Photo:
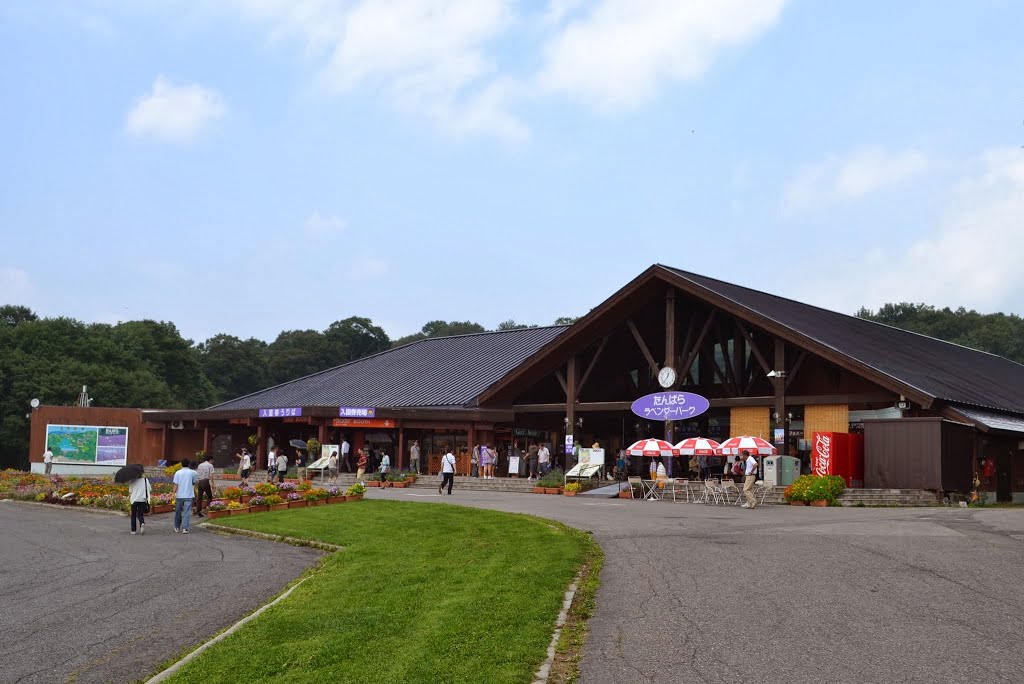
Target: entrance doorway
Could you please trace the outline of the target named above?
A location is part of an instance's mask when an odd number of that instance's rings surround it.
[[[999,455],[996,461],[996,497],[998,502],[1012,502],[1012,482],[1011,478],[1012,466],[1012,457],[1010,452]]]

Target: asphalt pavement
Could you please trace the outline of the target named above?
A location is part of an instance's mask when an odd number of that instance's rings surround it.
[[[171,515],[147,516],[146,535],[130,535],[128,517],[49,506],[0,502],[0,602],[0,637],[3,643],[0,682],[24,684],[135,682],[153,673],[157,665],[184,653],[267,602],[322,556],[315,550],[237,536],[218,535],[200,528],[196,516],[189,535],[173,533]]]
[[[822,508],[771,506],[749,510],[733,507],[468,491],[456,489],[451,497],[418,490],[370,490],[370,497],[465,505],[549,517],[592,532],[606,554],[596,606],[581,661],[581,684],[786,682],[795,684],[825,682],[1024,682],[1024,598],[1024,509],[974,510],[938,508]]]

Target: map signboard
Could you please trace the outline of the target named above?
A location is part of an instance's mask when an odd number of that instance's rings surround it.
[[[128,427],[52,425],[48,424],[46,430],[46,446],[53,454],[54,463],[65,463],[122,466],[127,464]]]

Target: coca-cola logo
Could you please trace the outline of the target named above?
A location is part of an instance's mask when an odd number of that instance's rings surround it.
[[[817,475],[825,475],[829,474],[829,469],[831,448],[831,437],[826,434],[817,434],[815,438],[815,454],[814,473]]]

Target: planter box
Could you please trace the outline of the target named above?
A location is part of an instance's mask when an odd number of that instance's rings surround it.
[[[346,502],[359,501],[363,500],[364,495],[360,494],[355,495],[346,495],[345,498]]]
[[[306,502],[308,506],[322,506],[327,504],[327,499],[318,499],[316,500],[311,500]]]
[[[414,483],[416,481],[416,477],[412,476],[410,476],[405,478],[405,483],[410,484]]]
[[[254,495],[242,495],[240,499],[241,503],[248,503],[252,497]]]
[[[564,491],[562,492],[564,496],[575,496],[579,493],[576,491]]]
[[[293,501],[287,502],[288,508],[299,508],[307,506],[307,502],[303,500],[298,501]]]
[[[381,483],[378,481],[373,480],[369,480],[364,483],[366,487],[380,487]]]
[[[809,505],[813,507],[828,507],[828,501],[824,500],[815,500],[810,502],[809,501]]]
[[[269,505],[258,505],[256,506],[250,506],[249,511],[251,512],[249,513],[265,512],[269,511]]]
[[[270,510],[285,510],[289,508],[289,503],[286,502],[278,504],[270,505]]]
[[[229,514],[233,516],[238,515],[248,514],[249,510],[248,508],[241,508],[239,509],[235,509],[229,510]]]
[[[169,513],[174,511],[174,505],[170,504],[161,504],[159,505],[155,505],[151,507],[150,514],[156,514]]]
[[[216,479],[227,480],[240,480],[240,476],[237,474],[222,474]]]
[[[347,498],[346,496],[333,496],[326,499],[326,503],[331,504],[336,504],[345,502]]]
[[[210,519],[216,519],[221,517],[225,517],[229,515],[229,510],[208,510],[206,515]]]
[[[798,501],[794,500],[796,501],[791,501],[788,503],[792,506],[807,506],[807,502],[803,501]]]
[[[542,487],[533,487],[531,491],[536,494],[546,494],[546,488]]]
[[[547,493],[547,494],[558,495],[562,493],[562,488],[558,487],[554,488],[545,488]]]
[[[388,484],[392,487],[397,488],[405,488],[409,485],[406,481],[403,481],[399,482],[391,482]]]
[[[631,490],[627,489],[619,492],[618,498],[623,499],[632,499],[633,495]]]

